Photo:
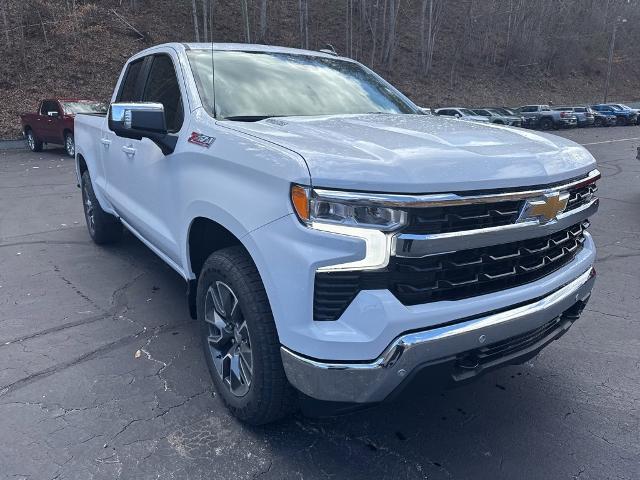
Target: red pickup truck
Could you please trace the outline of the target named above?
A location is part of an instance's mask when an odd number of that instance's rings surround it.
[[[108,107],[106,103],[92,100],[70,99],[46,99],[41,101],[37,113],[25,113],[21,115],[22,128],[30,149],[35,152],[41,151],[44,144],[63,144],[67,153],[72,158],[75,154],[74,131],[74,117],[76,113],[91,114],[106,114]]]

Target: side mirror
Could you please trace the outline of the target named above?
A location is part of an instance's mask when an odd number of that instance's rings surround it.
[[[457,118],[461,118],[461,114],[460,113],[456,113],[455,116]]]
[[[156,143],[165,155],[169,154],[173,152],[177,143],[177,136],[169,134],[167,130],[165,114],[163,105],[159,103],[144,102],[142,103],[115,103],[111,104],[108,115],[108,121],[109,129],[113,131],[117,136],[139,140],[145,137]]]
[[[57,118],[59,116],[59,112],[55,111],[48,111],[47,114],[48,116]]]

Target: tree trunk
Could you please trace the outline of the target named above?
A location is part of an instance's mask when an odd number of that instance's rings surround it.
[[[209,40],[208,37],[208,5],[208,0],[202,0],[202,12],[203,34],[203,41],[206,42]]]
[[[393,62],[395,52],[396,34],[397,21],[401,0],[389,0],[389,6],[387,32],[387,40],[384,55],[383,62],[387,68],[390,68]]]
[[[307,49],[309,48],[308,29],[308,0],[299,0],[299,28],[300,40],[301,48]]]
[[[245,31],[245,39],[246,43],[250,43],[250,23],[247,0],[241,0],[242,14]]]
[[[199,26],[198,15],[197,11],[196,0],[192,0],[192,15],[194,27],[195,36],[195,40],[196,42],[200,42],[200,37]]]
[[[4,26],[6,42],[8,48],[11,44],[11,41],[9,33],[9,27],[6,9],[6,3],[7,2],[3,1],[1,10],[2,14],[3,26]]]
[[[260,40],[262,43],[266,43],[267,23],[267,0],[261,0],[260,11]]]

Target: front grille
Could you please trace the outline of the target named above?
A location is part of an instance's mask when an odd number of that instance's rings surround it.
[[[455,232],[508,225],[516,222],[525,201],[503,201],[486,204],[456,205],[455,206],[418,208],[409,210],[409,218],[407,227],[403,229],[403,233],[423,235]],[[571,210],[587,203],[591,200],[597,188],[595,183],[589,185],[569,190],[569,198],[566,210]]]
[[[595,193],[597,190],[597,185],[594,183],[578,188],[573,189],[569,191],[569,197],[567,205],[564,211],[569,211],[577,208],[589,202],[593,198]]]
[[[463,205],[444,207],[437,207],[414,209],[410,210],[408,227],[403,232],[414,234],[433,234],[454,232],[473,229],[502,226],[515,223],[519,215],[523,201],[505,201],[491,204],[484,204]]]
[[[570,262],[580,250],[584,242],[584,230],[589,226],[586,221],[547,236],[510,243],[417,258],[392,257],[386,269],[374,271],[338,272],[318,272],[315,279],[314,316],[315,320],[335,320],[340,316],[360,290],[389,289],[405,306],[447,300],[458,300],[514,287],[538,280]]]

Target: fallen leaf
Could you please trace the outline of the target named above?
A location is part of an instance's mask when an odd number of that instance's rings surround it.
[[[140,357],[142,353],[141,350],[137,350],[134,355],[134,359],[135,357],[136,359]]]

